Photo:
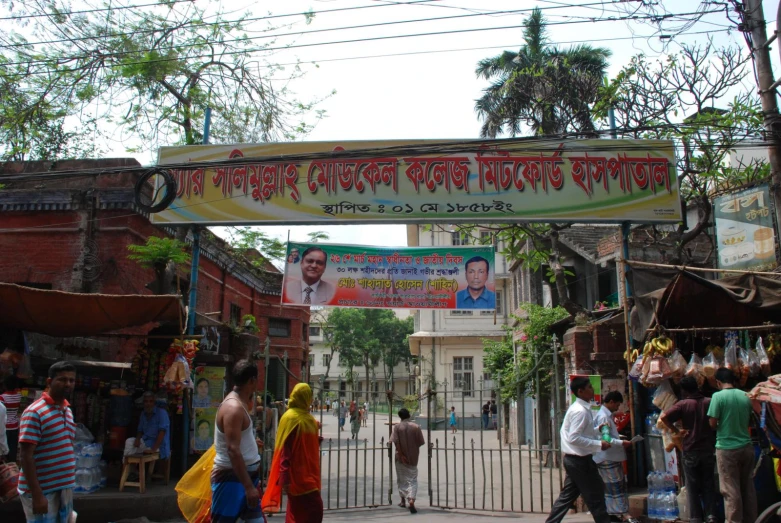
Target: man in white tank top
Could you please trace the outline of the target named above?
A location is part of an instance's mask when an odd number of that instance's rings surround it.
[[[215,461],[211,478],[212,486],[212,523],[234,523],[240,519],[246,523],[264,523],[265,519],[260,506],[259,480],[260,460],[259,445],[248,410],[252,405],[252,397],[257,385],[258,371],[256,364],[246,360],[240,360],[234,367],[232,372],[233,390],[224,399],[217,413],[215,423]]]

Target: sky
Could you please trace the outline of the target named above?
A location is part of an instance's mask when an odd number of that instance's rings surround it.
[[[245,6],[257,16],[315,12],[309,24],[303,15],[273,19],[274,23],[290,24],[271,33],[290,35],[278,37],[273,47],[291,46],[275,52],[268,60],[287,65],[287,72],[298,59],[302,62],[304,76],[287,84],[281,77],[271,82],[277,89],[285,85],[303,100],[324,99],[316,106],[327,114],[304,140],[323,141],[382,139],[478,139],[480,123],[474,110],[474,103],[488,83],[474,75],[478,60],[521,47],[521,24],[533,7],[541,7],[548,22],[550,43],[564,48],[585,43],[609,49],[612,53],[608,73],[611,78],[636,54],[643,53],[651,57],[679,50],[682,43],[705,43],[709,37],[718,45],[747,46],[724,12],[703,15],[698,21],[689,13],[720,8],[712,2],[694,0],[664,0],[655,14],[681,14],[659,26],[644,18],[650,13],[637,1],[583,0],[435,0],[429,1],[349,0],[286,0],[282,1],[230,2],[230,11],[237,14]],[[330,242],[378,245],[407,245],[404,225],[366,226],[262,227],[267,233],[297,241],[306,240],[307,231],[323,230],[330,234]],[[155,162],[152,154],[128,154],[123,143],[110,143],[107,156],[135,156],[143,165]],[[766,18],[774,21],[778,0],[763,2]],[[781,74],[777,48],[771,49],[776,74]],[[386,25],[364,28],[346,29],[353,26],[382,23]],[[435,33],[424,36],[394,38],[390,36]],[[127,0],[127,4],[139,3],[143,0]],[[333,43],[348,40],[365,40],[358,42]],[[749,83],[746,88],[757,89]]]

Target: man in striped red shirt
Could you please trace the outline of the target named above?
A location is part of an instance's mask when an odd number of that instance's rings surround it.
[[[72,412],[66,398],[71,395],[75,382],[75,369],[72,364],[62,361],[56,363],[49,368],[47,383],[49,390],[27,408],[22,415],[20,428],[21,470],[18,487],[27,523],[68,523],[72,512],[72,493],[75,486],[75,457],[73,445],[75,430]]]

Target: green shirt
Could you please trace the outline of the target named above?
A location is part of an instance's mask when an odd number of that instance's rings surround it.
[[[707,416],[718,419],[716,449],[725,450],[739,449],[751,444],[751,440],[748,429],[752,406],[745,392],[738,389],[725,389],[713,394]]]

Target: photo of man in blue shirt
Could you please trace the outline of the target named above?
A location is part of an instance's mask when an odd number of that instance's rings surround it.
[[[480,256],[476,256],[468,259],[465,265],[466,272],[467,288],[456,293],[456,309],[495,309],[496,305],[496,296],[494,292],[485,287],[490,271],[490,266],[488,260]]]

